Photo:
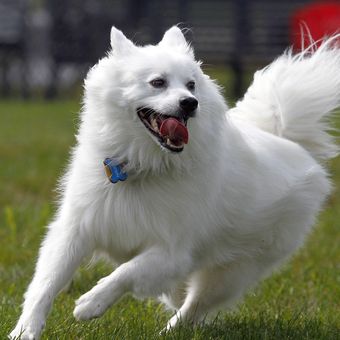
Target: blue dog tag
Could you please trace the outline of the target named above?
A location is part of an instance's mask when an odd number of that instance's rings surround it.
[[[105,170],[106,174],[109,179],[111,183],[116,183],[119,181],[125,181],[128,177],[127,173],[122,170],[122,168],[124,164],[120,164],[113,158],[106,158],[104,161]]]

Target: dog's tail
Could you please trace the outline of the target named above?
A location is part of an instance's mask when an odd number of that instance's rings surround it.
[[[324,160],[335,157],[339,150],[335,142],[334,137],[329,134],[331,127],[329,121],[330,117],[340,105],[340,33],[328,39],[324,40],[318,49],[315,43],[298,54],[294,55],[290,49],[267,67],[255,73],[253,82],[247,91],[243,99],[237,103],[235,108],[230,110],[231,118],[249,122],[266,131],[298,143],[312,154],[315,159]]]

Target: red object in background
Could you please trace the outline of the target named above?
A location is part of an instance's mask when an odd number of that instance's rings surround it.
[[[324,37],[329,36],[335,33],[340,33],[340,2],[317,2],[301,8],[294,13],[291,22],[291,30],[290,34],[291,42],[295,50],[300,50],[304,47],[305,48],[311,44],[309,33],[314,41],[318,41]],[[304,34],[303,38],[300,34]],[[320,45],[321,41],[317,44]]]

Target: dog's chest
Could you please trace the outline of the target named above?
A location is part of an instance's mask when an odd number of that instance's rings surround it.
[[[184,182],[168,181],[160,183],[156,182],[144,183],[120,183],[114,186],[102,198],[98,208],[100,212],[100,220],[96,227],[102,245],[113,250],[126,253],[161,242],[169,244],[177,244],[186,240],[194,241],[201,234],[200,230],[207,227],[207,208],[205,199],[200,199],[204,196],[199,193],[200,187],[185,184]]]

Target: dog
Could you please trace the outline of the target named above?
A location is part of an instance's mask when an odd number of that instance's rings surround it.
[[[202,321],[209,313],[232,306],[252,287],[290,257],[303,243],[332,188],[324,162],[337,155],[338,149],[333,137],[327,133],[330,127],[327,119],[340,104],[340,51],[336,36],[326,39],[319,48],[310,47],[295,55],[290,49],[267,67],[255,73],[253,82],[242,100],[229,110],[218,85],[203,72],[181,30],[175,26],[167,30],[159,44],[138,47],[113,26],[111,33],[112,50],[91,69],[86,77],[84,98],[76,144],[66,173],[60,183],[61,197],[59,208],[42,243],[34,276],[25,295],[22,314],[9,338],[38,339],[55,296],[68,284],[80,263],[98,252],[106,254],[117,264],[117,268],[76,301],[74,315],[77,320],[86,320],[100,316],[127,292],[139,298],[156,297],[176,312],[164,329],[173,329],[180,321],[194,323]]]

